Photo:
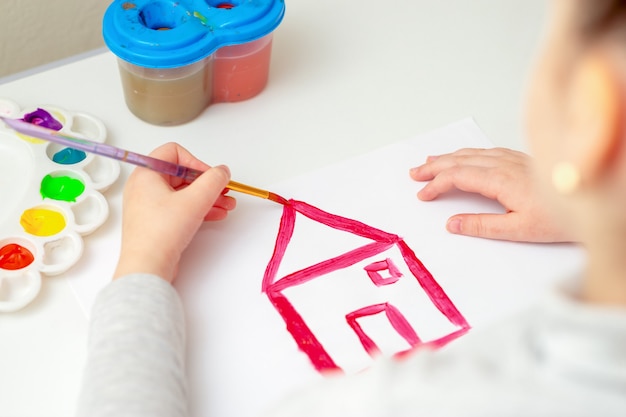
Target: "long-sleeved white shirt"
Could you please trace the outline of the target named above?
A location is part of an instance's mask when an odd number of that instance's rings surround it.
[[[550,416],[585,416],[626,417],[626,309],[595,306],[581,303],[563,290],[555,290],[534,308],[489,328],[476,330],[437,351],[420,351],[401,361],[382,359],[367,371],[355,375],[331,377],[291,395],[266,413],[265,417],[310,416],[372,417],[387,416],[466,416]],[[112,282],[99,295],[93,309],[84,379],[77,412],[78,417],[130,416],[137,417],[188,417],[184,360],[184,316],[181,302],[174,288],[158,277],[147,275],[130,275]]]

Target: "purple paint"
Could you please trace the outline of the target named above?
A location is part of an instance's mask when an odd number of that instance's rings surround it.
[[[25,121],[25,122],[39,126],[58,131],[64,126],[47,111],[39,107],[38,109],[30,113],[25,114],[21,120]]]

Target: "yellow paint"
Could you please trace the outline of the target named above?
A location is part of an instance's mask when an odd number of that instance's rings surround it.
[[[36,138],[31,136],[22,134],[23,133],[17,133],[16,131],[17,136],[25,141],[30,142],[28,143],[39,144],[46,143],[46,141],[41,139]]]
[[[64,216],[59,212],[54,210],[43,208],[32,208],[24,211],[19,222],[27,233],[37,236],[50,236],[58,233],[65,228],[66,224]]]
[[[56,111],[52,110],[49,110],[49,113],[58,121],[64,126],[66,123],[65,117],[60,113]]]

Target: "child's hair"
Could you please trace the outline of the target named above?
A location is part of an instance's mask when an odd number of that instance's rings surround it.
[[[626,33],[626,0],[573,0],[580,3],[580,7],[578,11],[581,33],[588,38],[597,38],[597,37],[620,28],[620,31]]]

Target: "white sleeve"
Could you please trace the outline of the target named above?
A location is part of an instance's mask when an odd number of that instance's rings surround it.
[[[172,286],[157,276],[141,274],[132,274],[113,281],[100,292],[93,307],[89,332],[87,359],[76,417],[128,417],[186,417],[188,412],[185,367],[185,331],[184,314],[180,298]]]

